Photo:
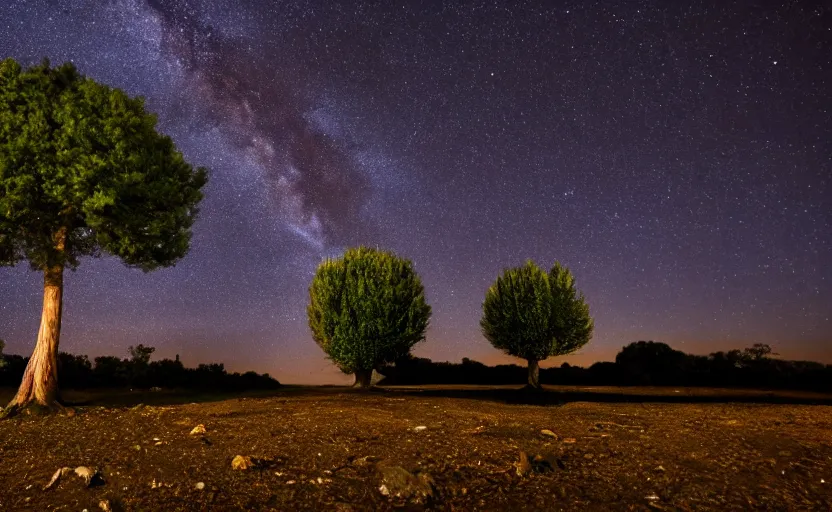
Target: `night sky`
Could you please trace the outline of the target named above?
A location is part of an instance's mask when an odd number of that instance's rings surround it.
[[[61,349],[75,353],[127,355],[127,345],[142,343],[157,347],[157,356],[179,355],[187,365],[220,360],[230,369],[269,372],[283,382],[352,382],[329,364],[311,338],[305,314],[309,283],[318,262],[356,244],[385,247],[413,260],[434,313],[427,338],[415,354],[441,360],[477,359],[487,363],[508,362],[479,333],[483,294],[501,269],[532,259],[547,267],[557,259],[571,268],[596,320],[595,337],[579,354],[549,362],[583,364],[612,359],[621,346],[640,339],[662,341],[687,352],[702,354],[767,342],[784,357],[832,362],[832,8],[823,2],[572,2],[544,8],[545,2],[403,2],[206,0],[6,1],[0,7],[0,58],[11,56],[28,65],[47,57],[54,63],[72,61],[84,74],[142,97],[191,163],[211,169],[190,254],[175,267],[145,274],[110,258],[84,260],[79,270],[67,276]],[[0,269],[0,334],[11,353],[31,354],[40,316],[42,277],[23,265]]]

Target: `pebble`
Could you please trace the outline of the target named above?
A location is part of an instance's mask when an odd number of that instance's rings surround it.
[[[233,458],[231,465],[233,470],[246,470],[254,466],[254,464],[249,456],[244,456],[238,455]]]
[[[206,429],[203,424],[199,424],[190,431],[190,435],[201,435],[206,433]]]
[[[552,431],[547,429],[544,429],[539,432],[543,435],[557,439],[557,434]]]
[[[196,487],[197,490],[202,490],[206,487],[205,486],[204,482],[198,482],[195,487]]]
[[[428,428],[425,426],[418,426],[414,428],[415,433],[416,432],[420,432],[425,430]]]

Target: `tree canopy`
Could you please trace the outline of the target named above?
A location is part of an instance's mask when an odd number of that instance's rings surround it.
[[[556,263],[548,273],[533,262],[529,260],[525,265],[505,270],[488,290],[483,303],[483,316],[480,322],[483,334],[493,346],[511,355],[529,360],[529,384],[538,388],[537,373],[537,362],[552,356],[564,355],[573,352],[588,342],[593,332],[593,322],[583,295],[577,292],[572,274],[567,268]]]
[[[310,287],[310,302],[307,310],[309,323],[314,340],[343,372],[356,374],[357,384],[367,385],[373,369],[406,355],[416,343],[424,340],[431,310],[425,299],[423,286],[410,261],[389,252],[361,247],[347,250],[342,258],[328,259],[320,264]]]
[[[118,256],[126,264],[146,271],[173,264],[187,253],[193,224],[206,179],[205,169],[194,170],[177,150],[169,137],[156,133],[156,115],[145,112],[143,98],[131,98],[121,90],[103,85],[81,75],[71,63],[51,68],[48,61],[25,70],[12,58],[0,62],[0,265],[11,265],[27,259],[34,270],[42,270],[57,266],[75,268],[81,256],[98,256],[103,252]]]

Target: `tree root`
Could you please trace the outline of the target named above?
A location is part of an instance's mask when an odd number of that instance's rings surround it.
[[[75,412],[73,408],[67,407],[61,404],[57,400],[48,405],[43,404],[33,401],[26,404],[18,404],[13,402],[9,404],[4,408],[0,410],[0,419],[5,419],[14,417],[18,415],[39,416],[43,416],[55,414],[59,414],[69,416],[74,416]]]

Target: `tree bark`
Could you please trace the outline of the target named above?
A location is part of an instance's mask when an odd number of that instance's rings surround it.
[[[357,370],[355,373],[355,382],[354,387],[367,388],[371,387],[372,374],[372,370]]]
[[[539,362],[534,359],[528,359],[528,381],[527,386],[531,388],[537,389],[541,389],[539,378]]]
[[[61,324],[63,283],[63,264],[48,267],[44,272],[44,288],[42,314],[36,345],[24,373],[18,392],[6,408],[4,415],[9,415],[32,406],[48,410],[62,410],[63,408],[58,402],[58,389],[57,358]],[[56,234],[56,249],[63,252],[65,241],[65,230]]]

